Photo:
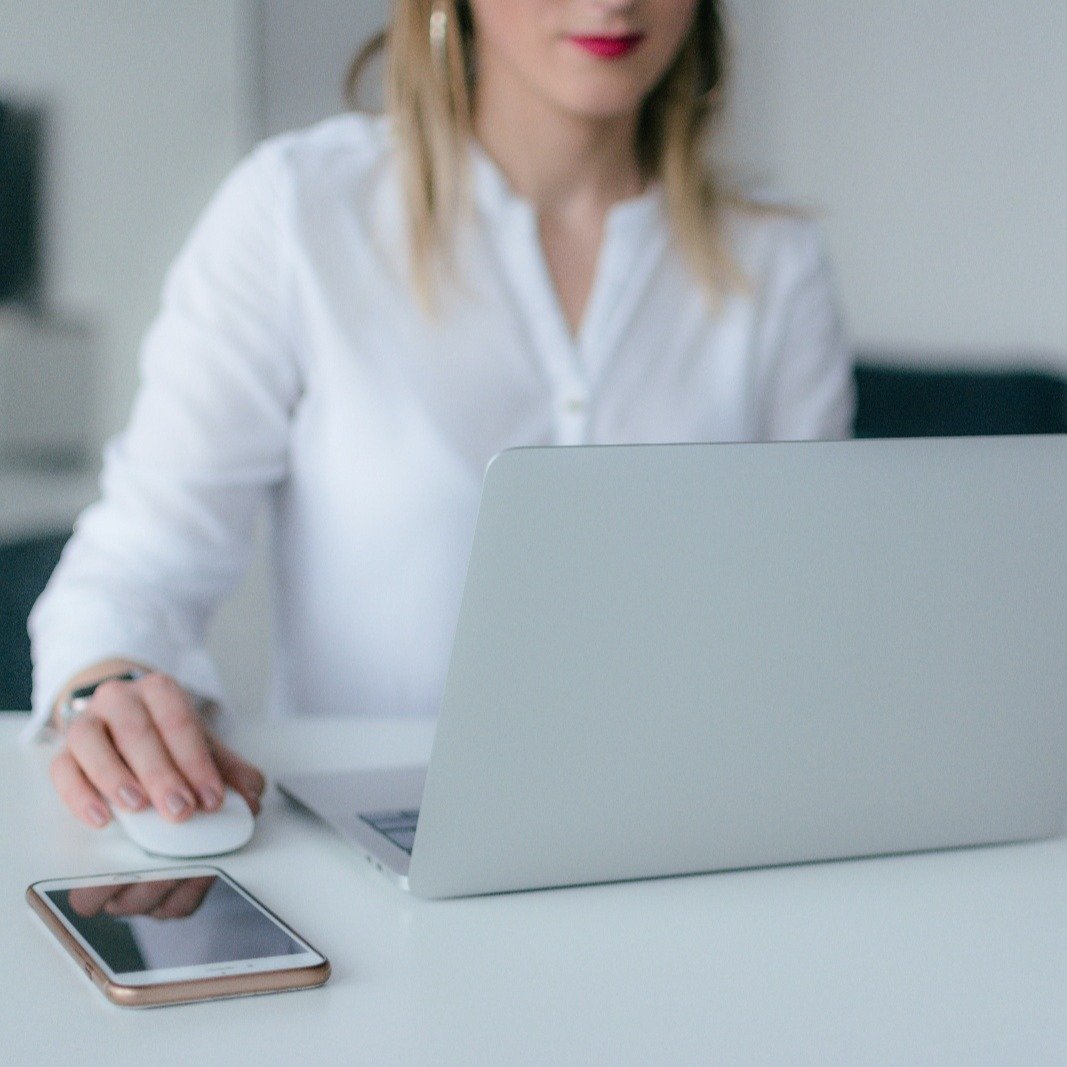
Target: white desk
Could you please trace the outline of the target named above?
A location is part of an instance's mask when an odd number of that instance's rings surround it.
[[[47,752],[15,745],[20,719],[0,720],[0,803],[3,813],[0,876],[7,915],[0,927],[0,1057],[7,1063],[195,1064],[226,1063],[856,1063],[1067,1064],[1067,841],[434,903],[406,897],[325,829],[271,792],[251,846],[219,862],[332,958],[334,975],[323,990],[139,1012],[111,1007],[63,957],[22,902],[25,885],[40,878],[164,866],[145,857],[113,827],[95,835],[64,814],[46,779]],[[425,725],[316,723],[266,727],[243,747],[270,772],[426,758],[431,736]]]

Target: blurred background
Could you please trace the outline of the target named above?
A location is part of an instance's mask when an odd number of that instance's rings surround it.
[[[865,0],[730,0],[737,54],[733,101],[718,153],[729,173],[749,188],[781,192],[823,219],[860,364],[861,435],[1063,430],[1067,368],[1067,62],[1067,6],[1060,0],[1007,4],[990,0],[908,0],[892,5]],[[124,425],[136,385],[138,345],[157,307],[164,272],[215,186],[257,140],[341,110],[343,73],[358,44],[384,24],[390,4],[384,0],[0,0],[0,708],[25,706],[29,693],[24,619],[81,507],[93,498],[102,445]],[[260,557],[238,599],[223,609],[213,635],[214,651],[237,708],[258,709],[266,670],[264,562]]]

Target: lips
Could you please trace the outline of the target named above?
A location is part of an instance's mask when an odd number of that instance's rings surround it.
[[[571,42],[597,58],[606,59],[615,59],[620,58],[630,53],[639,46],[645,35],[638,33],[624,35],[610,36],[583,36],[575,35],[570,37]]]

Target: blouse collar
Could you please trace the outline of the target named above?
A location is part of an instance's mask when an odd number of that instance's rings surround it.
[[[475,203],[488,218],[524,217],[529,224],[536,220],[536,209],[530,201],[520,196],[512,187],[499,167],[477,142],[472,141],[470,151],[472,186]],[[609,209],[605,224],[605,234],[635,236],[660,218],[663,210],[662,184],[655,180],[640,194],[617,202]]]

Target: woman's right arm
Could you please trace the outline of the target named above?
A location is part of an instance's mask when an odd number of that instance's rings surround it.
[[[29,619],[34,659],[34,729],[44,728],[63,694],[133,663],[150,667],[152,672],[133,682],[106,682],[95,692],[87,710],[67,729],[66,746],[53,767],[53,779],[68,805],[88,823],[98,822],[101,801],[135,810],[147,799],[172,822],[187,818],[197,807],[209,809],[223,781],[254,797],[263,777],[214,740],[187,694],[194,691],[219,701],[222,689],[205,650],[206,627],[219,600],[237,587],[249,561],[255,517],[269,490],[286,475],[291,417],[300,393],[300,377],[290,337],[283,222],[286,187],[283,155],[277,142],[268,142],[237,167],[213,198],[167,276],[161,311],[147,334],[141,352],[141,383],[128,428],[106,451],[101,500],[84,513],[55,573]]]

